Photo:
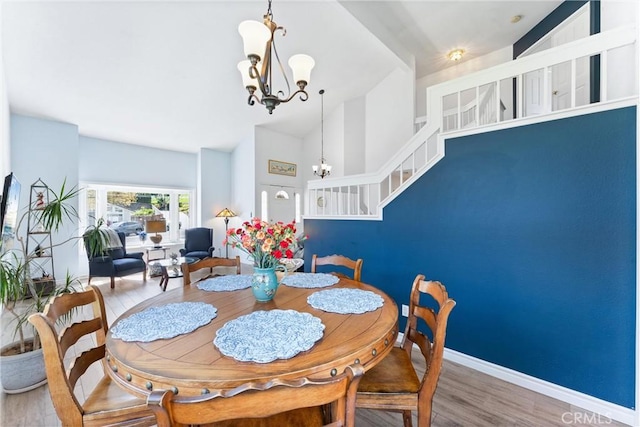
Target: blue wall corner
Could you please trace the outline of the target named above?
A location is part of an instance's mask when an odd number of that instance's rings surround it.
[[[632,409],[635,403],[636,139],[636,107],[632,107],[454,139],[446,141],[446,157],[384,209],[384,221],[349,221],[305,220],[305,259],[308,267],[313,253],[323,255],[338,253],[354,258],[363,258],[363,280],[385,290],[399,305],[407,303],[411,284],[417,273],[443,282],[458,305],[450,317],[446,347]]]

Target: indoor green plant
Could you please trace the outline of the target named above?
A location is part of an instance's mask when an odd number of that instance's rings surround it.
[[[57,232],[63,224],[69,221],[74,222],[79,218],[72,201],[81,192],[77,187],[67,188],[65,179],[58,193],[48,188],[49,195],[47,204],[30,212],[28,206],[20,217],[16,229],[17,246],[0,254],[0,301],[5,311],[11,315],[14,329],[14,337],[17,341],[2,348],[0,356],[3,389],[9,393],[25,391],[44,383],[44,377],[39,379],[31,378],[35,383],[28,385],[16,385],[18,380],[25,379],[33,372],[44,373],[43,368],[28,368],[23,360],[16,363],[20,367],[25,367],[27,374],[16,374],[8,365],[18,356],[23,356],[29,353],[41,352],[37,334],[27,334],[25,328],[28,324],[27,319],[30,314],[42,311],[49,300],[54,296],[64,292],[72,292],[79,283],[67,273],[65,280],[50,292],[37,288],[31,274],[38,268],[33,264],[42,252],[51,252],[53,248],[78,240],[79,236],[73,236],[47,247],[39,247],[29,252],[24,237],[19,234],[21,226],[26,220],[29,214],[35,215],[35,219],[43,228],[52,232]],[[105,242],[98,225],[87,230],[95,246],[92,250],[101,251],[101,245]],[[37,367],[42,362],[41,353],[38,360],[38,355],[32,355]]]

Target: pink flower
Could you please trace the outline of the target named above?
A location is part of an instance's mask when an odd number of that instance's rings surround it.
[[[270,223],[260,220],[260,218],[254,218],[250,221],[244,222],[241,228],[231,229],[227,232],[227,237],[223,243],[224,245],[229,244],[245,252],[252,258],[256,267],[261,268],[272,268],[278,265],[282,258],[293,258],[295,249],[298,241],[304,241],[295,236],[296,230],[294,221],[286,225],[282,222]]]

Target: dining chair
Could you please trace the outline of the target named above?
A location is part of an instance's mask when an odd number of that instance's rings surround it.
[[[113,382],[105,372],[109,367],[105,358],[105,338],[108,329],[103,298],[98,288],[88,285],[85,291],[62,294],[52,299],[42,313],[32,314],[28,319],[35,327],[41,340],[50,395],[57,415],[64,426],[102,426],[107,425],[122,426],[126,425],[149,426],[156,424],[154,413],[147,408],[145,400],[129,394]],[[101,362],[103,375],[89,394],[85,393],[86,398],[81,405],[81,397],[73,394],[79,379],[82,385],[81,389],[88,385],[80,379],[95,362]],[[94,371],[87,375],[93,385]],[[95,345],[89,349],[87,342]],[[66,326],[57,332],[61,324]],[[73,363],[68,363],[67,356]]]
[[[355,396],[358,384],[364,372],[364,368],[359,363],[347,366],[342,374],[321,379],[273,380],[262,383],[251,383],[232,390],[203,395],[182,397],[171,390],[155,390],[148,396],[147,405],[156,414],[158,427],[179,426],[194,424],[211,424],[216,427],[267,427],[296,426],[300,425],[309,426],[355,427]],[[251,414],[251,418],[237,418],[239,414]],[[325,411],[328,406],[332,409]]]
[[[213,273],[213,268],[220,267],[236,267],[236,274],[241,274],[241,266],[240,257],[236,256],[235,258],[205,258],[190,264],[184,262],[181,266],[183,277],[183,284],[186,286],[191,284],[191,273],[208,267],[211,273]],[[221,274],[211,274],[207,277],[213,277],[218,276]]]
[[[333,274],[339,277],[349,278],[357,281],[361,281],[361,273],[363,261],[362,259],[353,260],[345,256],[333,254],[329,256],[319,257],[314,253],[312,257],[311,273],[316,273],[316,266],[328,265],[332,265],[344,267],[353,270],[353,277],[349,277],[348,275],[338,272],[333,272]]]
[[[413,283],[410,298],[409,313],[403,338],[399,347],[395,347],[384,359],[365,374],[360,382],[357,394],[356,407],[389,411],[402,412],[405,427],[412,427],[412,411],[417,411],[418,427],[429,427],[431,422],[432,404],[441,369],[448,316],[456,304],[449,296],[445,287],[438,281],[425,281],[425,275],[417,275]],[[425,372],[421,380],[418,376],[411,360],[412,349],[416,344],[425,360]],[[418,329],[418,319],[422,319],[430,331],[431,339]],[[432,299],[435,310],[426,304]],[[423,296],[423,305],[421,305],[421,296]]]

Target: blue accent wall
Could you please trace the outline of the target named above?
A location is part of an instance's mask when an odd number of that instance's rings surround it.
[[[336,253],[364,259],[363,280],[385,290],[399,305],[407,304],[411,283],[416,275],[422,273],[429,279],[442,281],[458,304],[450,316],[446,347],[632,409],[635,403],[635,381],[636,159],[636,107],[631,107],[448,140],[445,158],[385,208],[383,221],[351,221],[305,220],[305,265],[308,272],[312,254],[326,255]]]

